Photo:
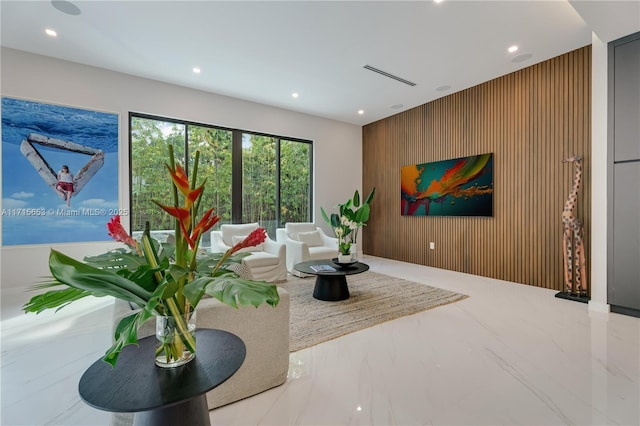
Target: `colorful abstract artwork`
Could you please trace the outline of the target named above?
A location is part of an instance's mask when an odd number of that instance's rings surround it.
[[[401,214],[412,216],[493,216],[493,153],[479,155],[422,164],[402,166],[401,171]]]

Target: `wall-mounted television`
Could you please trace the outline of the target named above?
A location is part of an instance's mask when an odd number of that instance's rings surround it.
[[[493,216],[493,153],[477,155],[422,164],[408,165],[401,167],[401,214],[407,216]]]

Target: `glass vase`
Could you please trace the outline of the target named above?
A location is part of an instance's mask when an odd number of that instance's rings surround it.
[[[156,345],[155,358],[155,364],[160,367],[165,368],[174,368],[186,364],[195,358],[196,342],[195,338],[196,326],[196,311],[194,310],[189,313],[176,317],[170,315],[166,316],[156,315],[156,337],[158,341]]]

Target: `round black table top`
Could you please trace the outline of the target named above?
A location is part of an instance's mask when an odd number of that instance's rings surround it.
[[[339,276],[349,275],[361,273],[369,270],[369,266],[361,262],[357,262],[347,266],[341,266],[333,262],[329,259],[324,259],[322,260],[314,260],[302,262],[294,265],[294,268],[299,271],[304,273],[316,275]],[[317,272],[310,267],[315,265],[328,265],[337,270],[335,271],[323,271]]]
[[[154,364],[156,337],[151,336],[139,340],[139,346],[130,345],[125,347],[121,353],[115,368],[100,359],[88,368],[81,378],[79,384],[79,392],[82,399],[89,405],[102,410],[118,412],[136,412],[174,405],[203,394],[223,383],[237,371],[244,361],[246,354],[245,344],[239,337],[226,331],[209,329],[196,330],[196,358],[185,365],[173,368],[160,368]]]

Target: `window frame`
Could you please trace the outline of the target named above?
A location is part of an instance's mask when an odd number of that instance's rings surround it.
[[[187,160],[190,155],[189,146],[189,126],[205,127],[217,130],[228,131],[232,133],[232,162],[231,223],[242,223],[243,210],[242,199],[243,194],[242,145],[243,134],[267,137],[276,139],[276,195],[275,222],[279,228],[281,224],[281,145],[283,141],[288,142],[304,143],[309,145],[309,193],[308,208],[309,214],[307,219],[310,223],[314,221],[313,205],[314,149],[314,142],[311,140],[227,127],[185,120],[129,111],[128,121],[129,131],[128,155],[129,159],[129,211],[133,210],[133,178],[132,147],[133,143],[132,120],[138,118],[176,124],[184,126],[184,148],[185,158],[181,160],[184,165],[186,173],[189,174],[189,165]],[[133,215],[129,215],[129,228],[133,230]]]

